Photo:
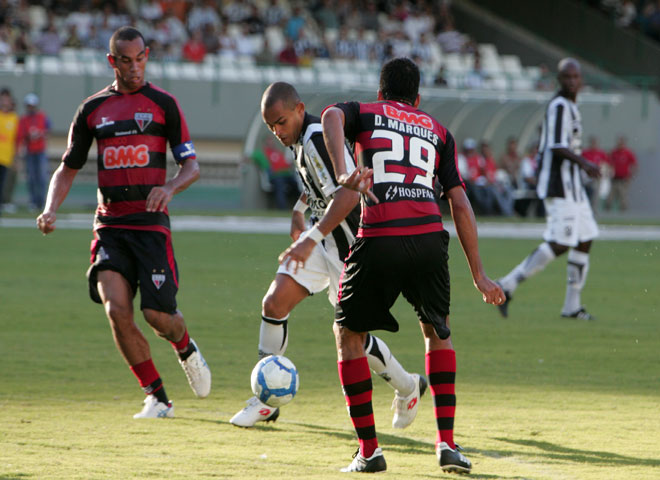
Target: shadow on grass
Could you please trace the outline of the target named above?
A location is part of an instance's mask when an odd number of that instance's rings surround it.
[[[33,477],[33,475],[28,473],[17,473],[13,474],[0,474],[0,480],[22,480],[28,478]]]
[[[660,467],[660,460],[627,456],[609,452],[593,451],[568,448],[561,445],[548,442],[532,440],[519,440],[503,438],[495,438],[495,440],[515,445],[535,448],[544,452],[544,456],[550,459],[576,462],[579,463],[588,463],[598,465],[623,466],[629,465],[634,466]],[[537,453],[530,453],[518,451],[508,451],[496,450],[482,451],[474,450],[486,456],[506,456],[537,455]]]

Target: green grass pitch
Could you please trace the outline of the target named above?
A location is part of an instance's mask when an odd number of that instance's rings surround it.
[[[180,232],[173,238],[181,275],[179,305],[213,372],[213,391],[207,400],[195,399],[169,345],[152,334],[140,316],[139,323],[150,341],[153,357],[176,408],[175,420],[134,421],[131,416],[140,410],[143,394],[116,350],[101,307],[89,301],[85,278],[91,232],[61,230],[45,238],[33,229],[1,229],[0,236],[0,479],[230,479],[347,478],[337,470],[349,463],[357,444],[344,404],[336,370],[331,309],[324,293],[304,301],[291,316],[288,356],[298,366],[302,382],[299,394],[274,423],[247,430],[233,427],[227,422],[250,395],[249,374],[256,361],[261,298],[274,274],[277,256],[288,244],[287,236]],[[473,463],[473,479],[660,479],[660,293],[658,244],[653,242],[595,242],[592,263],[583,301],[599,320],[589,323],[559,318],[565,287],[565,258],[553,263],[546,271],[519,287],[506,321],[474,291],[458,241],[451,240],[452,328],[458,360],[456,437]],[[391,429],[391,388],[375,378],[374,407],[380,442],[388,462],[387,479],[442,478],[433,450],[435,431],[431,397],[424,396],[416,422],[404,431]],[[411,308],[400,300],[394,310],[402,328],[398,334],[381,334],[407,369],[423,373],[422,338]],[[528,240],[483,240],[480,247],[488,273],[494,278],[507,272],[539,242]]]

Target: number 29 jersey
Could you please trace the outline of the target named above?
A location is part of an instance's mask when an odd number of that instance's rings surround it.
[[[455,187],[464,185],[457,167],[455,142],[449,131],[429,115],[410,105],[393,101],[384,101],[371,103],[348,102],[333,105],[343,111],[345,118],[344,130],[346,138],[353,146],[356,159],[361,166],[373,168],[373,192],[380,202],[376,204],[363,194],[361,220],[357,237],[396,236],[418,235],[443,230],[441,213],[434,194],[434,185],[437,180],[445,192]]]

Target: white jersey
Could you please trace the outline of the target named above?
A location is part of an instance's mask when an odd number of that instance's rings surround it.
[[[555,148],[566,148],[580,156],[582,149],[582,133],[581,116],[576,103],[558,94],[548,104],[544,118],[538,152],[539,173],[537,187],[538,197],[544,199],[550,197],[563,198],[577,202],[588,201],[581,179],[582,175],[581,169],[576,163],[561,157],[551,151]]]

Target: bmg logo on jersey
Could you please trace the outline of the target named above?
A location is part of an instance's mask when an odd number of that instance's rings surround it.
[[[405,123],[418,126],[429,129],[433,129],[433,123],[430,117],[420,113],[411,112],[407,112],[386,104],[383,106],[384,110],[385,116]]]
[[[148,165],[149,161],[149,151],[147,145],[142,144],[137,146],[129,145],[115,146],[107,146],[103,152],[103,164],[105,169],[129,168],[134,167],[144,167]]]

